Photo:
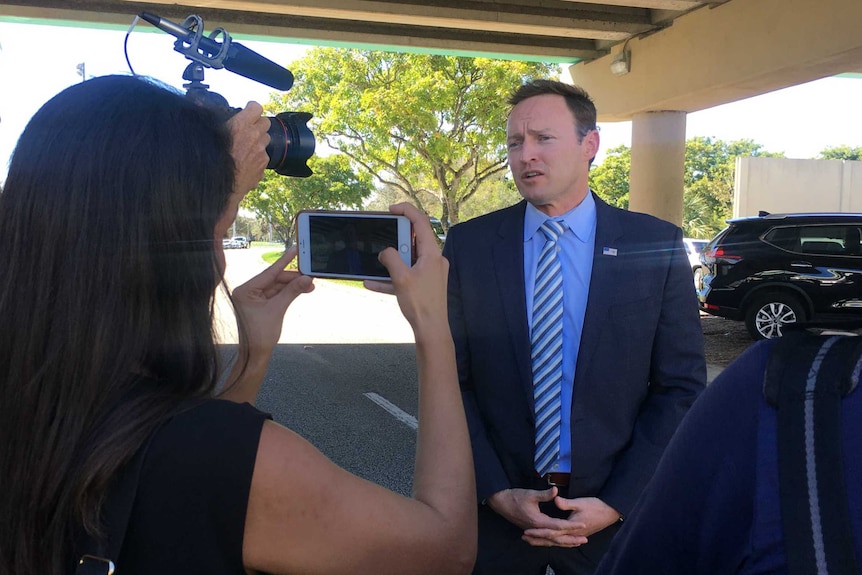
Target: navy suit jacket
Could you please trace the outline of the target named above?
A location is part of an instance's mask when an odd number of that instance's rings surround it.
[[[654,471],[664,449],[690,405],[705,386],[706,374],[702,333],[691,272],[678,227],[654,217],[614,208],[595,196],[597,223],[592,275],[574,383],[571,416],[572,471],[570,487],[560,494],[569,497],[596,496],[624,515],[629,512]],[[443,251],[449,262],[449,320],[456,348],[459,377],[472,441],[479,502],[506,488],[538,488],[533,459],[535,426],[523,264],[523,222],[526,203],[521,203],[451,227]]]

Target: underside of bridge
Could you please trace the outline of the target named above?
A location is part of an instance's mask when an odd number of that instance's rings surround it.
[[[631,207],[680,224],[682,217],[682,154],[687,113],[832,75],[862,72],[862,1],[858,0],[519,0],[441,0],[420,3],[409,0],[203,0],[138,2],[126,0],[0,0],[0,19],[33,22],[54,21],[127,27],[135,14],[146,10],[181,23],[190,13],[202,16],[210,29],[221,25],[240,37],[318,44],[535,60],[565,64],[572,82],[584,87],[596,101],[600,121],[633,120]]]

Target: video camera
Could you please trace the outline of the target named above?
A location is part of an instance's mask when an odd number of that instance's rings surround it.
[[[217,28],[207,37],[203,35],[203,22],[200,16],[191,15],[180,25],[148,12],[141,12],[140,18],[177,38],[173,48],[193,62],[186,67],[182,77],[190,83],[182,85],[186,90],[186,97],[204,105],[224,111],[225,121],[240,110],[230,107],[226,99],[220,95],[208,90],[209,86],[203,83],[205,68],[226,69],[250,79],[280,90],[289,90],[293,84],[293,76],[291,72],[237,42],[233,42],[229,34],[222,28]],[[314,135],[306,125],[312,114],[304,112],[282,112],[273,117],[268,117],[270,124],[269,131],[270,143],[266,150],[270,160],[267,167],[284,176],[307,177],[313,174],[306,162],[313,155],[315,147]]]

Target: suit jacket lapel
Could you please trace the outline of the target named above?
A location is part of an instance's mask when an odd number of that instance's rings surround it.
[[[596,215],[597,221],[592,273],[588,298],[578,356],[575,378],[576,384],[584,375],[596,348],[600,333],[604,325],[617,288],[620,284],[621,264],[616,256],[603,254],[603,248],[620,249],[619,240],[624,234],[617,212],[593,193],[596,206]]]
[[[507,331],[510,335],[517,367],[532,415],[533,396],[530,354],[530,340],[528,331],[525,295],[523,247],[523,223],[526,204],[522,201],[508,210],[506,216],[498,227],[498,241],[493,247],[493,254],[496,283],[503,306]]]

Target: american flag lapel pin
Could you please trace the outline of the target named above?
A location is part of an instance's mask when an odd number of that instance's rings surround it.
[[[602,251],[602,255],[609,256],[617,256],[617,250],[616,248],[608,247],[603,247]]]

